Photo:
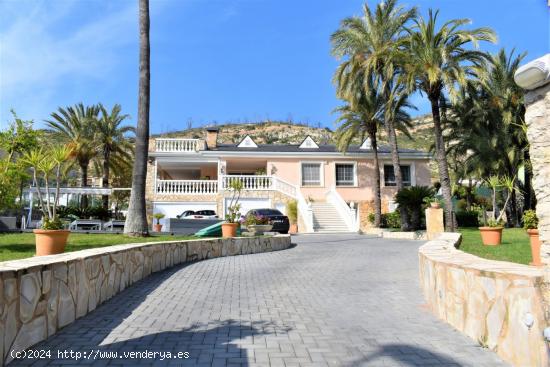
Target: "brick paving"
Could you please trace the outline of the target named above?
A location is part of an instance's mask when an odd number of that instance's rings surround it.
[[[418,266],[417,249],[421,242],[382,239],[350,234],[295,236],[296,247],[279,252],[213,259],[175,268],[154,275],[136,284],[33,349],[50,349],[53,358],[40,360],[30,359],[13,361],[11,365],[73,365],[242,366],[504,366],[497,356],[432,316],[423,305],[423,299],[418,286]],[[64,350],[83,353],[80,358],[58,358],[58,351]],[[163,352],[165,357],[146,358],[145,352]],[[176,357],[178,353],[189,352],[189,358]]]

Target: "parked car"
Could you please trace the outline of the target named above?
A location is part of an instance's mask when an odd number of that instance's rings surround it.
[[[261,209],[254,209],[247,212],[246,216],[251,215],[269,217],[269,224],[273,225],[272,232],[278,232],[284,234],[288,233],[289,229],[289,221],[288,217],[276,209],[266,208]]]
[[[177,216],[178,219],[213,219],[218,218],[214,210],[201,210],[197,211],[187,210],[182,213],[182,214]]]

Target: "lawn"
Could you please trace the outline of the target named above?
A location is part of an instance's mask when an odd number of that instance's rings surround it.
[[[130,243],[162,241],[188,239],[193,238],[192,236],[159,235],[143,238],[127,237],[121,234],[96,234],[72,233],[69,237],[66,249],[66,252]],[[18,233],[16,234],[0,234],[0,261],[12,260],[30,257],[34,256],[35,250],[34,234],[30,233]]]
[[[478,228],[463,228],[458,231],[462,234],[462,242],[460,246],[460,250],[470,253],[483,258],[494,260],[508,261],[523,264],[528,264],[532,261],[531,256],[529,240],[525,230],[521,228],[505,228],[503,231],[502,245],[498,246],[486,246],[482,244],[480,234]]]

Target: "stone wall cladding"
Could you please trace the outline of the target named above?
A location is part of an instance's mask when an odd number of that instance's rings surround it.
[[[484,346],[494,351],[504,360],[516,366],[547,366],[549,361],[548,348],[542,335],[546,325],[541,288],[543,284],[543,270],[519,264],[482,259],[458,250],[454,247],[460,240],[460,234],[446,233],[420,247],[419,258],[420,284],[429,306],[436,315]],[[530,313],[534,321],[531,327],[527,326],[525,321]]]
[[[271,237],[261,237],[222,239],[207,239],[138,244],[120,245],[0,263],[0,356],[0,366],[11,361],[10,350],[24,350],[54,334],[59,330],[92,311],[101,304],[126,288],[151,274],[178,264],[220,257],[258,253],[281,250],[291,247],[290,235],[278,235]]]

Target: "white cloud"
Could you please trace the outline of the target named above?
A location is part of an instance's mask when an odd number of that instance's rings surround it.
[[[0,4],[3,26],[0,30],[0,127],[9,117],[7,113],[11,107],[25,107],[24,117],[37,118],[45,116],[32,116],[29,112],[42,110],[42,106],[51,106],[50,100],[56,89],[62,87],[62,81],[73,80],[78,83],[88,80],[108,80],[122,59],[120,48],[137,43],[137,1],[124,2],[122,7],[115,9],[110,8],[82,18],[82,8],[78,9],[79,2],[71,1],[51,1],[47,3],[26,2],[9,2]],[[34,105],[20,106],[20,101]],[[92,4],[97,8],[101,3]]]

